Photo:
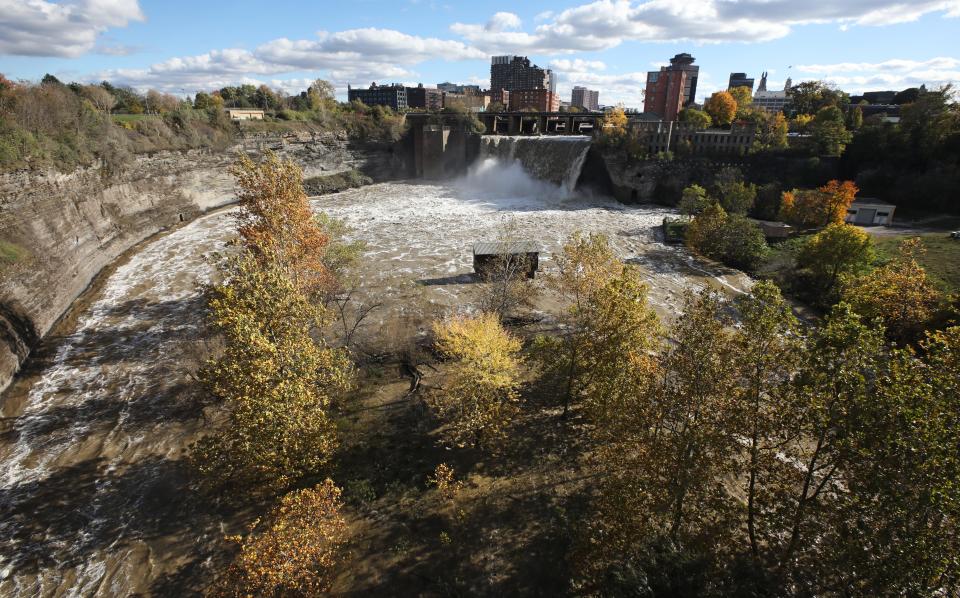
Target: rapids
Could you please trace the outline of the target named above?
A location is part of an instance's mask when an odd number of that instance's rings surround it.
[[[215,507],[191,495],[181,457],[205,426],[191,374],[204,355],[202,286],[215,276],[214,260],[234,235],[233,209],[205,216],[146,244],[120,262],[100,286],[86,297],[75,318],[48,339],[1,400],[0,453],[3,469],[0,491],[0,596],[67,596],[149,594],[176,595],[183,579],[211,576],[204,562],[226,532],[233,533]],[[540,158],[531,141],[489,141],[484,158],[464,178],[444,184],[385,183],[314,199],[314,208],[347,220],[353,237],[368,242],[359,276],[362,296],[385,304],[371,317],[365,333],[373,335],[402,314],[427,320],[444,311],[468,309],[478,289],[470,280],[472,242],[495,239],[505,222],[547,251],[541,267],[551,269],[550,257],[573,231],[604,232],[625,260],[639,265],[651,287],[651,302],[664,317],[673,315],[684,291],[710,285],[738,292],[750,283],[744,275],[699,264],[682,249],[661,244],[657,229],[668,208],[628,207],[606,199],[577,196],[567,184],[587,148],[582,139],[563,139],[564,157],[542,163],[545,181],[530,178],[524,169]]]

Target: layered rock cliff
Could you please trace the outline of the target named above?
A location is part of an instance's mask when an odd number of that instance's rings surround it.
[[[377,180],[406,177],[408,165],[400,148],[394,144],[352,143],[343,135],[327,134],[319,136],[250,139],[226,152],[193,151],[161,153],[138,157],[120,172],[108,173],[98,167],[83,169],[67,174],[22,172],[0,175],[0,249],[7,249],[0,263],[0,391],[5,388],[37,342],[46,334],[77,297],[86,289],[98,272],[140,241],[211,209],[228,204],[234,200],[233,180],[226,169],[237,151],[275,150],[300,162],[306,177],[357,168]]]

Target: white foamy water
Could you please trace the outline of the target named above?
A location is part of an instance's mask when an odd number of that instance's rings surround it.
[[[202,306],[198,287],[213,275],[210,259],[233,234],[233,215],[225,212],[204,217],[145,246],[111,274],[99,293],[36,374],[14,384],[5,398],[0,453],[3,466],[0,494],[0,596],[163,594],[155,585],[196,553],[196,545],[222,535],[214,520],[198,519],[189,510],[185,476],[178,464],[182,451],[201,427],[196,408],[181,402],[191,391],[187,351],[200,330]],[[360,275],[364,296],[386,303],[370,322],[373,328],[402,312],[418,311],[424,317],[476,301],[477,285],[469,283],[473,242],[495,239],[507,222],[517,234],[542,245],[544,269],[552,268],[551,256],[574,231],[605,233],[623,258],[639,265],[651,287],[651,301],[664,316],[673,313],[683,291],[708,284],[741,289],[750,282],[741,275],[721,275],[693,259],[683,250],[658,243],[655,231],[669,210],[652,207],[627,207],[609,200],[571,197],[558,186],[531,179],[518,165],[489,157],[461,180],[439,185],[395,183],[375,185],[317,199],[314,207],[346,220],[353,230],[350,236],[367,241],[367,251]]]

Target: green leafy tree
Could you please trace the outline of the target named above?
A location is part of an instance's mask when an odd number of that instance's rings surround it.
[[[763,566],[761,553],[769,540],[777,531],[766,526],[765,516],[771,507],[766,489],[783,465],[780,454],[784,422],[783,405],[790,400],[789,389],[784,383],[793,375],[802,354],[798,323],[775,283],[762,281],[755,284],[750,293],[737,299],[736,306],[740,312],[742,325],[736,330],[734,358],[742,379],[736,408],[735,433],[745,440],[746,455],[738,478],[745,482],[744,494],[746,498],[746,527],[754,568]]]
[[[873,259],[874,253],[872,241],[867,233],[854,226],[842,223],[830,225],[822,231],[810,237],[801,249],[797,257],[797,265],[810,273],[810,280],[822,303],[831,302],[842,276],[856,274],[866,269]]]
[[[893,260],[863,276],[850,281],[843,290],[843,300],[849,303],[855,311],[869,320],[878,319],[883,322],[889,338],[900,343],[914,342],[920,339],[943,301],[942,295],[927,277],[925,269],[916,260],[924,251],[919,239],[915,238],[902,242],[897,255]]]
[[[697,215],[706,209],[714,201],[708,197],[707,190],[696,184],[692,184],[684,189],[678,207],[681,214],[688,215]]]
[[[831,106],[843,109],[849,102],[849,95],[822,81],[804,81],[790,88],[789,93],[794,111],[801,115],[813,115],[818,113],[822,108]]]
[[[822,108],[817,112],[812,123],[813,137],[820,152],[827,155],[836,156],[842,154],[845,147],[852,139],[852,134],[846,129],[844,116],[840,108],[830,105]]]
[[[576,232],[568,240],[560,254],[556,256],[557,272],[547,278],[547,285],[558,293],[566,305],[560,319],[564,326],[564,332],[557,336],[538,336],[538,356],[545,370],[551,378],[560,381],[564,407],[563,417],[567,416],[571,401],[580,397],[583,388],[586,353],[586,331],[583,320],[592,296],[612,279],[622,272],[622,263],[613,251],[605,235],[593,234],[585,238]]]
[[[699,130],[707,129],[711,126],[712,122],[711,116],[704,111],[692,108],[683,108],[678,114],[678,121],[682,123],[688,124]]]
[[[717,186],[721,204],[726,211],[731,214],[745,214],[752,209],[757,195],[757,189],[756,185],[739,181],[733,181],[729,182],[721,182]]]
[[[721,259],[724,253],[725,241],[723,228],[727,221],[727,213],[719,203],[712,203],[705,208],[689,225],[685,236],[686,244],[704,255],[717,259]]]

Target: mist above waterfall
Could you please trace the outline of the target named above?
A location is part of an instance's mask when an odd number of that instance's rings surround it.
[[[590,147],[591,139],[587,136],[532,137],[491,135],[482,137],[480,156],[461,181],[462,185],[482,193],[501,196],[526,197],[534,196],[545,199],[563,199],[572,195]]]

